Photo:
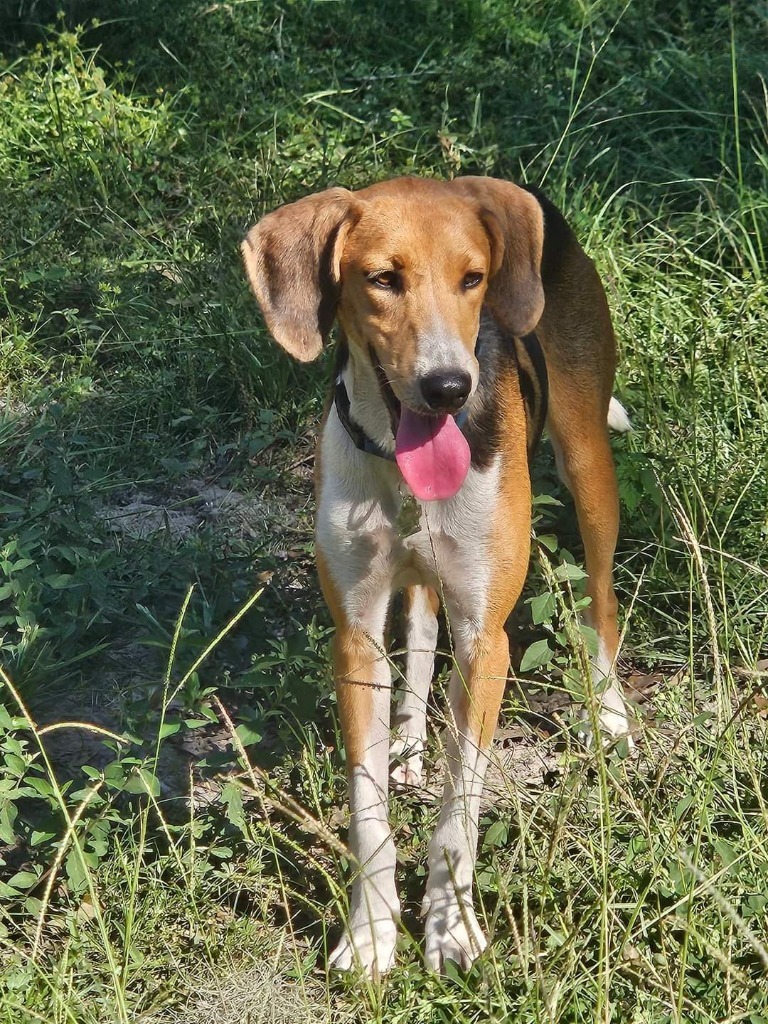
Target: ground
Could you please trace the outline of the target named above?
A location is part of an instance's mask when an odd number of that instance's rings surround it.
[[[766,18],[762,4],[502,0],[245,3],[19,0],[0,9],[0,384],[0,1022],[387,1021],[768,1022],[768,746],[766,742],[768,462]],[[546,442],[534,466],[535,542],[525,598],[509,626],[513,665],[482,814],[476,890],[492,944],[472,972],[439,977],[422,970],[419,907],[441,769],[442,684],[452,651],[444,636],[425,789],[392,800],[404,923],[394,972],[382,985],[328,977],[323,966],[345,913],[346,825],[344,765],[327,658],[331,629],[312,563],[312,453],[334,353],[310,367],[294,367],[269,340],[239,266],[238,243],[248,226],[273,206],[336,183],[354,188],[398,174],[493,174],[541,186],[564,211],[604,278],[620,347],[616,389],[636,429],[614,441],[623,512],[616,574],[625,632],[620,669],[637,712],[636,753],[579,744],[587,636],[577,627],[583,572],[572,507],[557,481]]]

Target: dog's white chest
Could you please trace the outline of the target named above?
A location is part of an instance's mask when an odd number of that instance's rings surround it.
[[[384,589],[389,593],[414,584],[428,584],[480,612],[484,607],[491,574],[493,526],[498,504],[500,460],[483,471],[471,469],[460,491],[451,499],[420,504],[402,493],[402,479],[395,465],[351,448],[341,425],[331,415],[321,438],[322,483],[319,489],[316,534],[318,544],[351,618],[361,618],[365,602]]]

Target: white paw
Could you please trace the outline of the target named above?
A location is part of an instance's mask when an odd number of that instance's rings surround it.
[[[348,927],[339,943],[329,957],[328,970],[349,971],[358,970],[368,977],[377,978],[388,972],[393,966],[397,934],[397,926],[392,918]]]
[[[618,712],[604,706],[600,711],[598,718],[601,731],[608,746],[620,740],[625,740],[629,751],[633,751],[635,744],[630,729],[630,722],[626,709]]]
[[[419,737],[396,735],[390,746],[390,778],[394,788],[419,788],[423,782],[423,755],[425,747],[425,741]]]
[[[414,788],[421,788],[423,780],[423,773],[420,759],[418,767],[414,767],[409,758],[409,761],[398,764],[392,767],[390,771],[390,777],[392,786],[394,790]]]
[[[455,894],[451,892],[425,896],[422,912],[426,915],[425,932],[425,958],[428,968],[442,972],[447,961],[453,961],[463,969],[468,969],[472,963],[487,947],[487,939],[478,922],[473,908],[465,902],[460,904]]]
[[[618,685],[614,685],[607,688],[600,697],[600,706],[598,712],[598,722],[604,746],[610,746],[620,740],[625,740],[629,751],[633,750],[635,745],[631,730],[632,719]],[[579,739],[587,745],[591,745],[592,739],[592,729],[586,724],[579,731]],[[585,707],[581,712],[582,721],[588,724],[590,716]]]

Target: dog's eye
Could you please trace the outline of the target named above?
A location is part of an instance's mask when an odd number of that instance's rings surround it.
[[[463,277],[462,285],[464,289],[472,289],[478,286],[483,280],[484,275],[479,272],[469,272]]]
[[[387,290],[393,290],[398,288],[401,282],[399,274],[394,271],[382,271],[380,272],[375,272],[367,276],[368,281],[377,287]]]

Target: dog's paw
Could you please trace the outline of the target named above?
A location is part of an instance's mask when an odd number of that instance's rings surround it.
[[[338,944],[329,957],[328,966],[329,970],[349,972],[358,971],[370,978],[379,978],[393,967],[397,934],[397,927],[394,920],[390,919],[348,927]]]
[[[425,916],[425,960],[428,967],[439,972],[443,971],[448,960],[452,961],[466,971],[472,963],[487,948],[487,939],[479,923],[472,907],[465,902],[460,904],[454,893],[442,893],[425,897],[422,912]]]
[[[425,746],[424,740],[419,737],[396,735],[390,746],[390,779],[394,789],[417,788],[423,784],[423,757]]]
[[[598,719],[602,737],[606,746],[612,746],[619,741],[626,741],[628,753],[634,749],[635,743],[631,730],[630,720],[626,710],[618,712],[604,706],[599,713]]]
[[[632,753],[635,743],[631,729],[633,720],[618,685],[618,683],[607,688],[600,697],[600,706],[598,710],[598,724],[604,747],[612,746],[622,740],[626,742],[628,751]],[[593,738],[589,712],[584,708],[581,713],[582,725],[578,734],[581,742],[588,746],[592,746]]]
[[[390,771],[390,778],[392,787],[395,791],[414,788],[420,788],[423,781],[423,771],[420,758],[418,766],[414,766],[409,758],[409,761],[393,765]]]

